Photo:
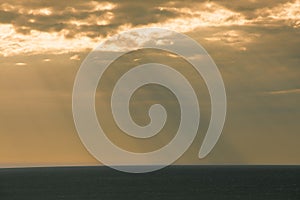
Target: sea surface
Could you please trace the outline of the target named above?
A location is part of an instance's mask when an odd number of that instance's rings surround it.
[[[132,174],[116,171],[107,167],[64,167],[0,169],[0,200],[99,200],[134,200],[138,199],[145,200],[173,200],[182,199],[186,200],[195,199],[199,200],[224,199],[258,199],[287,200],[291,199],[300,200],[300,166],[171,166],[158,171],[144,174]]]

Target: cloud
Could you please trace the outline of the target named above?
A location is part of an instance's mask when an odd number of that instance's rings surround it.
[[[23,62],[17,62],[19,63],[15,63],[15,65],[20,66],[26,66],[28,64]]]
[[[176,30],[176,29],[183,30],[184,32],[193,30],[194,28],[201,27],[225,26],[236,25],[242,25],[248,22],[242,14],[232,11],[225,7],[219,5],[215,3],[203,3],[192,3],[193,7],[188,6],[182,7],[177,8],[170,5],[170,7],[161,7],[159,9],[172,11],[177,13],[177,16],[167,21],[162,23],[162,26],[170,28]]]
[[[266,1],[245,0],[241,1],[191,1],[184,2],[176,0],[174,1],[154,1],[142,2],[134,0],[128,1],[84,1],[80,0],[72,1],[72,3],[55,0],[50,2],[31,0],[26,2],[22,1],[13,0],[9,2],[0,2],[0,35],[1,48],[0,55],[5,56],[10,56],[22,53],[27,54],[52,53],[58,54],[62,53],[83,51],[94,48],[96,44],[114,34],[131,28],[155,26],[168,28],[180,32],[191,32],[196,29],[201,28],[243,26],[243,27],[258,26],[281,26],[299,28],[299,10],[300,0],[288,1],[284,0]],[[231,44],[239,38],[234,36],[237,32],[232,31],[225,33],[214,33],[212,36],[205,38],[211,41],[219,41]],[[248,47],[241,45],[238,48],[244,52]]]
[[[300,94],[300,89],[290,89],[288,90],[283,90],[273,91],[267,92],[267,94],[276,95],[292,94]]]
[[[71,55],[70,60],[80,60],[80,56],[76,54],[72,56]]]
[[[50,62],[52,60],[48,58],[46,58],[42,60],[44,61],[42,62]]]
[[[0,41],[1,44],[0,49],[0,55],[5,56],[12,56],[20,54],[44,54],[48,53],[59,54],[63,53],[84,51],[92,48],[97,44],[97,40],[93,40],[92,38],[85,36],[81,36],[79,35],[74,38],[70,39],[66,39],[64,36],[64,31],[60,32],[51,33],[32,30],[31,29],[30,34],[25,35],[17,32],[12,25],[0,25],[1,34]]]
[[[213,42],[222,43],[224,44],[240,50],[242,51],[246,51],[247,49],[246,45],[260,38],[260,34],[258,33],[249,33],[245,31],[239,30],[224,30],[226,31],[221,31],[213,34],[212,36],[206,37],[205,38],[206,41]]]
[[[47,5],[42,5],[35,7],[30,6],[30,4],[20,3],[12,4],[4,3],[0,5],[0,10],[3,17],[1,17],[0,22],[7,24],[12,24],[18,33],[26,34],[30,34],[30,30],[33,30],[47,32],[59,32],[65,29],[66,37],[74,37],[79,31],[83,35],[90,35],[90,30],[97,31],[97,35],[106,35],[105,27],[102,25],[108,25],[113,17],[113,14],[109,11],[114,8],[115,4],[104,2],[99,2],[91,1],[89,2],[75,2],[73,6],[67,5],[63,7],[57,7],[54,3]],[[113,30],[116,26],[112,24],[111,29]],[[92,26],[90,28],[86,26]],[[93,27],[98,25],[98,27]]]
[[[280,25],[284,24],[288,26],[291,26],[295,28],[299,28],[300,26],[300,0],[296,0],[293,2],[289,2],[282,4],[278,4],[280,5],[270,8],[265,8],[259,9],[255,12],[258,17],[257,17],[255,21],[262,24],[267,25]]]

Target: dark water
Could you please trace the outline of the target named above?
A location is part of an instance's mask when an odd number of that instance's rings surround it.
[[[0,200],[17,200],[21,199],[28,200],[91,200],[95,199],[112,200],[116,199],[121,200],[133,200],[137,199],[148,200],[154,200],[159,199],[163,200],[190,199],[264,199],[281,200],[296,199],[300,200],[300,166],[190,166],[172,166],[159,171],[145,174],[131,174],[119,172],[106,167],[79,167],[45,168],[9,169],[0,169]]]

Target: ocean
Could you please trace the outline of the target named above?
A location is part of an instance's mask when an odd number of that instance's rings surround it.
[[[170,166],[158,171],[144,174],[131,174],[117,171],[104,166],[98,167],[52,167],[30,168],[0,169],[0,200],[101,200],[134,200],[138,199],[145,200],[186,200],[195,199],[199,200],[224,199],[260,199],[264,200],[268,199],[277,200],[300,199],[300,166],[205,166]]]

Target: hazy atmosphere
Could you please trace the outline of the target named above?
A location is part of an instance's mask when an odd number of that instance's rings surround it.
[[[90,155],[81,142],[76,131],[72,114],[72,91],[76,73],[87,54],[101,42],[113,35],[133,28],[154,27],[163,27],[185,34],[197,41],[206,49],[220,70],[226,88],[228,108],[226,122],[220,139],[213,150],[206,158],[201,160],[197,156],[210,118],[210,102],[206,87],[201,77],[195,77],[185,60],[168,53],[149,50],[132,52],[123,56],[111,66],[111,70],[106,72],[108,78],[99,83],[96,98],[97,117],[105,119],[101,122],[109,133],[109,138],[118,145],[131,151],[142,152],[156,149],[167,143],[178,127],[178,103],[172,94],[163,88],[156,87],[140,89],[132,99],[131,110],[137,123],[148,124],[147,110],[151,104],[160,102],[166,105],[170,119],[160,134],[142,143],[119,132],[111,117],[108,99],[110,83],[114,81],[126,67],[149,62],[163,63],[181,71],[194,83],[199,83],[197,87],[201,117],[199,133],[191,147],[175,164],[300,164],[300,65],[300,0],[272,0],[260,1],[256,0],[208,1],[177,0],[169,1],[141,1],[137,0],[119,1],[94,1],[78,0],[72,1],[16,0],[6,1],[0,0],[0,163],[0,167],[73,165],[96,165],[100,163]]]

